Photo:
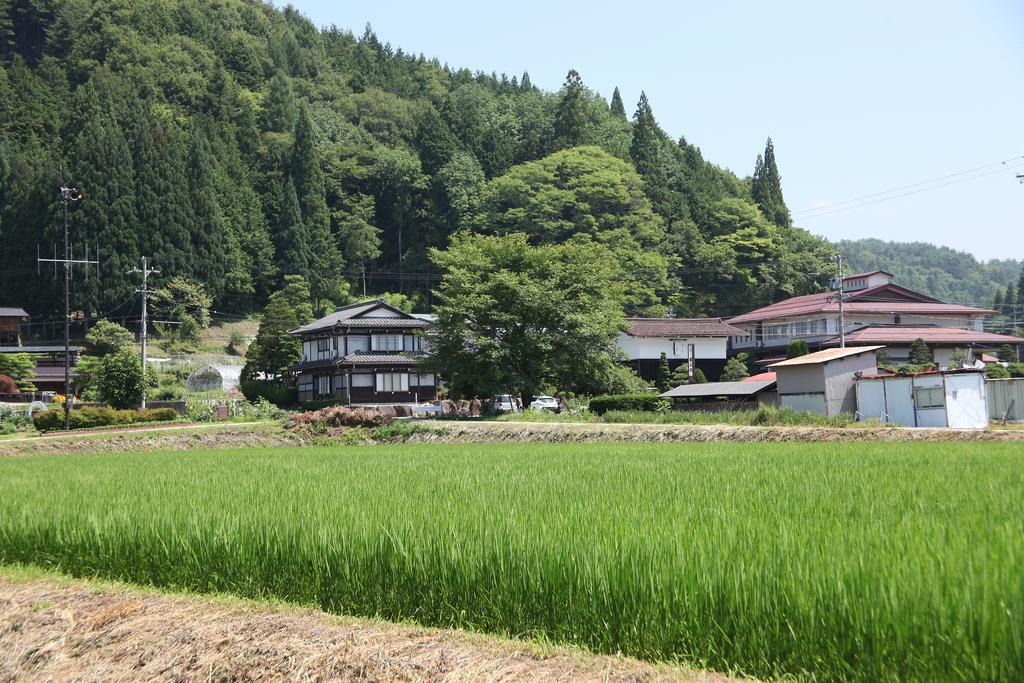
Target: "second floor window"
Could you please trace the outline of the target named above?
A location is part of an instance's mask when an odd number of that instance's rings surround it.
[[[317,351],[322,353],[330,350],[331,344],[331,338],[321,338],[317,340]]]
[[[374,335],[372,338],[372,351],[403,351],[403,336],[399,334],[397,335],[392,335]]]

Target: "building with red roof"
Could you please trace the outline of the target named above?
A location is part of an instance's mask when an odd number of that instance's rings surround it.
[[[984,320],[995,314],[993,310],[943,302],[937,299],[892,283],[892,274],[885,271],[873,271],[843,277],[845,327],[848,334],[862,330],[876,330],[865,334],[856,345],[873,345],[885,342],[870,341],[880,328],[905,328],[923,330],[938,335],[937,329],[970,331],[975,336],[949,332],[956,338],[953,345],[970,346],[989,345],[1003,335],[989,335],[984,332]],[[733,353],[750,352],[762,356],[779,355],[792,340],[804,339],[812,349],[824,347],[839,336],[839,301],[837,292],[823,292],[787,299],[726,320],[729,324],[742,329],[746,333],[729,340]]]

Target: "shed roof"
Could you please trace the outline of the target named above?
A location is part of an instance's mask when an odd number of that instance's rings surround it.
[[[774,363],[768,367],[774,368],[795,366],[823,364],[831,361],[878,350],[885,347],[877,344],[873,346],[867,346],[827,349],[815,352],[794,358]]]
[[[919,338],[928,344],[938,345],[991,346],[999,346],[1003,344],[1020,345],[1024,344],[1024,339],[1012,336],[964,329],[935,326],[918,326],[868,325],[846,333],[846,344],[910,344]],[[826,346],[839,345],[838,337],[825,342]]]
[[[764,380],[760,381],[734,381],[694,384],[682,385],[671,389],[659,396],[666,398],[691,397],[736,396],[751,396],[762,391],[774,389],[776,385],[776,380]]]
[[[0,353],[63,353],[65,349],[63,345],[39,345],[35,346],[0,346]],[[76,353],[80,352],[80,346],[71,345],[69,349],[71,353]]]
[[[13,307],[0,307],[0,317],[29,317],[28,313],[23,308]]]
[[[747,332],[723,322],[721,318],[661,318],[631,317],[625,319],[630,328],[625,331],[629,335],[635,337],[716,337],[745,336]]]

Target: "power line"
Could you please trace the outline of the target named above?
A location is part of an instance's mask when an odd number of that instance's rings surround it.
[[[1010,162],[1015,162],[1020,159],[1024,159],[1024,155],[1018,157],[1014,157],[1001,161],[991,163],[923,181],[902,186],[857,197],[812,208],[805,209],[792,212],[793,216],[808,213],[813,213],[824,209],[847,204],[870,198],[924,185],[954,177],[990,168],[994,166],[1004,166]]]
[[[802,215],[796,218],[802,221],[818,217],[850,210],[921,193],[988,176],[1019,168],[1024,168],[1024,164],[1018,165],[986,172],[960,179],[907,192],[869,201],[811,214]]]

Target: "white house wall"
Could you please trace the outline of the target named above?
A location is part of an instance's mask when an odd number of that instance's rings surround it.
[[[787,345],[792,339],[803,339],[811,343],[820,343],[838,336],[838,318],[835,314],[827,315],[818,313],[801,316],[765,320],[762,324],[763,346],[774,347]],[[976,318],[954,315],[925,315],[882,313],[859,313],[854,311],[847,313],[845,326],[847,333],[866,325],[876,324],[910,326],[935,326],[984,331],[983,317]],[[823,334],[792,334],[790,326],[794,324],[816,321],[826,319],[827,331]],[[756,323],[745,323],[737,326],[750,332],[750,337],[731,337],[732,346],[736,351],[757,347],[757,342],[752,335],[756,327]],[[788,330],[785,334],[769,334],[768,327],[776,325],[786,325]]]
[[[695,344],[695,359],[725,359],[727,355],[727,337],[667,338],[635,337],[623,333],[618,337],[617,345],[627,356],[629,360],[658,359],[663,351],[669,359],[687,359],[687,344]]]

